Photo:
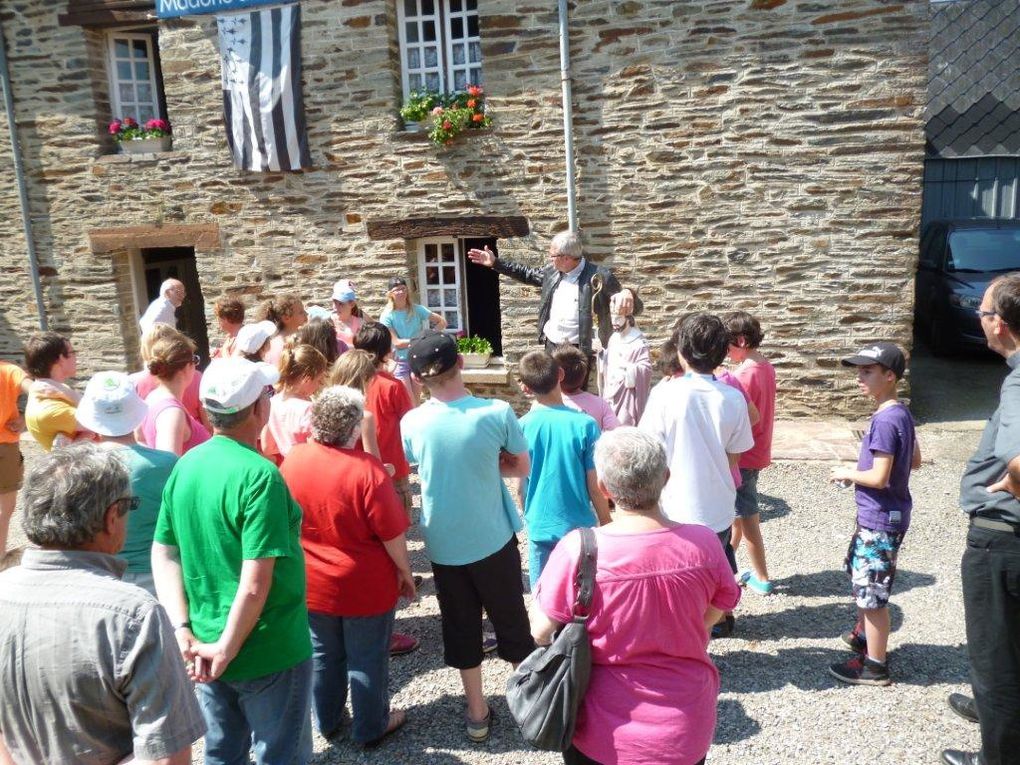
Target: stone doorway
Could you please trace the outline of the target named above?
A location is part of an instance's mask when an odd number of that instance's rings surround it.
[[[204,301],[198,277],[194,247],[141,248],[143,287],[148,303],[158,297],[160,285],[168,278],[177,279],[184,283],[187,295],[183,305],[177,309],[177,328],[187,335],[196,343],[201,361],[200,367],[204,368],[209,362],[210,354],[206,322]]]

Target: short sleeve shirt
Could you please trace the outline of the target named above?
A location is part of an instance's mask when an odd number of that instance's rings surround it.
[[[295,445],[306,442],[311,436],[311,401],[283,394],[276,394],[270,401],[270,415],[263,434],[264,453],[268,455],[280,455],[284,458]]]
[[[302,509],[301,543],[305,553],[308,610],[315,612],[348,617],[378,615],[394,608],[398,595],[396,568],[382,543],[405,533],[409,523],[404,507],[381,461],[370,454],[350,449],[337,448],[310,441],[292,448],[280,469],[290,491]]]
[[[564,405],[574,410],[586,413],[595,420],[602,432],[614,429],[619,427],[619,421],[610,403],[601,397],[585,391],[579,391],[571,394],[563,394]]]
[[[422,486],[422,528],[427,556],[433,562],[446,565],[464,565],[478,561],[500,550],[523,526],[516,508],[499,472],[499,457],[501,448],[514,455],[528,451],[528,445],[512,408],[504,401],[469,396],[443,403],[433,398],[406,414],[400,424],[405,455],[411,464],[417,464]]]
[[[20,565],[0,575],[0,653],[18,660],[0,662],[0,732],[17,763],[74,763],[78,765],[107,765],[120,762],[130,755],[142,760],[167,758],[202,737],[206,727],[164,609],[144,590],[119,580],[124,564],[112,556],[92,552],[28,549]]]
[[[770,466],[775,414],[776,384],[776,375],[774,367],[766,361],[755,361],[747,360],[738,366],[734,373],[760,414],[760,419],[751,427],[755,445],[741,455],[739,466],[745,469],[761,469]]]
[[[0,361],[0,444],[19,443],[19,434],[8,429],[5,424],[18,415],[17,401],[21,393],[21,386],[27,375],[21,368],[14,364]]]
[[[128,573],[151,573],[151,551],[154,533],[161,505],[163,491],[178,458],[174,453],[149,448],[139,443],[117,448],[115,453],[123,459],[129,471],[132,495],[140,499],[138,508],[127,515],[127,536],[123,547],[117,556],[128,562]]]
[[[594,469],[594,446],[600,435],[599,427],[590,416],[563,406],[536,406],[519,420],[528,444],[531,468],[524,499],[524,512],[530,540],[547,542],[558,540],[573,529],[598,524],[591,507],[587,484],[587,472]]]
[[[291,668],[312,655],[305,600],[305,569],[300,540],[301,511],[288,490],[277,468],[253,449],[225,436],[217,435],[181,456],[166,485],[154,541],[179,548],[193,632],[201,642],[215,642],[223,631],[238,585],[243,561],[275,557],[271,587],[261,615],[242,648],[221,677],[226,680],[249,680]]]
[[[25,412],[25,420],[28,431],[46,452],[52,450],[54,440],[58,434],[72,436],[80,429],[75,416],[76,407],[65,399],[59,398],[40,398],[30,391]]]
[[[961,483],[960,504],[964,512],[991,519],[1004,521],[1020,526],[1020,501],[1007,491],[988,493],[986,487],[1000,480],[1005,473],[1007,465],[1020,454],[1020,353],[1015,353],[1006,359],[1011,370],[1001,385],[999,405],[985,427],[977,449],[967,464]]]
[[[665,446],[670,469],[670,477],[662,493],[661,504],[666,515],[676,522],[704,524],[718,533],[730,527],[735,515],[736,490],[727,455],[741,453],[754,446],[746,402],[739,391],[713,379],[711,375],[688,374],[664,382],[654,388],[639,425],[640,429],[658,437]]]
[[[430,314],[427,308],[419,304],[415,304],[411,311],[386,309],[380,318],[380,322],[389,328],[401,339],[410,339],[418,336],[428,330]],[[401,348],[394,351],[395,358],[405,362],[408,357],[408,348]]]
[[[872,530],[903,532],[909,527],[912,500],[909,488],[909,480],[915,440],[915,431],[913,419],[907,407],[901,401],[875,412],[870,421],[868,430],[862,440],[857,470],[868,471],[873,467],[875,453],[891,454],[893,458],[893,464],[887,488],[879,489],[856,485],[857,523]]]
[[[365,404],[365,409],[374,415],[379,449],[382,462],[392,464],[395,470],[393,478],[398,479],[406,478],[410,471],[401,441],[400,428],[401,418],[413,408],[407,391],[403,384],[387,372],[379,371],[369,383]]]

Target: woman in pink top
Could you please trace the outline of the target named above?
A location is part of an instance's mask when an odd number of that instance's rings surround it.
[[[262,303],[259,309],[259,320],[271,321],[277,326],[277,334],[270,338],[270,346],[264,357],[264,361],[278,367],[286,344],[293,334],[309,320],[302,301],[297,295],[288,293],[268,300]]]
[[[148,371],[159,380],[157,387],[145,397],[149,410],[139,429],[140,441],[148,447],[170,452],[180,456],[193,447],[209,439],[209,431],[187,411],[182,402],[184,394],[195,377],[198,358],[195,354],[196,346],[188,337],[175,330],[171,330],[152,343],[149,349]]]
[[[329,366],[324,355],[311,345],[302,344],[285,348],[280,363],[280,377],[276,394],[271,399],[269,419],[262,433],[262,453],[279,465],[296,444],[306,442],[311,434],[311,398],[321,387]]]
[[[710,626],[739,602],[740,593],[715,533],[703,526],[671,523],[659,510],[659,496],[668,476],[664,447],[652,436],[627,426],[601,436],[594,450],[600,490],[617,504],[612,523],[595,530],[598,545],[596,583],[588,624],[593,663],[589,687],[580,707],[571,749],[564,753],[565,764],[692,765],[703,762],[713,738],[720,676],[707,653]],[[548,643],[556,628],[570,620],[576,596],[575,574],[580,550],[580,536],[575,530],[556,546],[537,585],[532,613],[532,633],[538,643]]]
[[[337,339],[348,348],[354,347],[354,339],[364,320],[360,309],[356,302],[357,298],[356,291],[350,279],[343,279],[335,282],[332,295],[333,309],[333,323]]]

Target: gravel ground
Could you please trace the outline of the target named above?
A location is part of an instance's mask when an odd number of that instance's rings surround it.
[[[956,506],[959,476],[980,435],[975,428],[932,415],[919,430],[925,463],[911,481],[915,502],[914,519],[902,550],[892,608],[891,669],[895,683],[887,689],[842,686],[827,674],[827,666],[848,656],[837,636],[852,623],[853,613],[846,577],[839,571],[854,523],[853,493],[832,488],[825,481],[830,465],[819,462],[779,463],[762,473],[759,484],[764,503],[763,524],[771,574],[778,591],[770,598],[747,592],[737,610],[737,632],[733,638],[713,642],[710,651],[722,674],[718,727],[709,759],[712,764],[935,763],[942,747],[978,748],[978,728],[955,717],[944,703],[950,691],[969,691],[959,570],[966,525]],[[364,752],[343,739],[331,745],[316,736],[314,763],[409,763],[437,765],[543,764],[561,762],[560,756],[529,750],[512,727],[502,692],[510,667],[493,655],[483,663],[485,689],[497,717],[491,740],[482,746],[469,744],[464,738],[462,696],[457,672],[443,667],[437,603],[429,567],[423,555],[420,535],[415,528],[410,535],[414,570],[426,577],[417,601],[399,610],[396,628],[420,638],[421,647],[412,654],[392,660],[392,706],[408,710],[409,724],[374,752]],[[987,368],[981,402],[988,401],[1004,368]],[[33,445],[25,444],[29,461],[39,453]],[[921,379],[946,378],[941,375],[915,375],[915,387]],[[19,542],[20,528],[15,518],[13,543]],[[204,762],[198,746],[194,762]]]

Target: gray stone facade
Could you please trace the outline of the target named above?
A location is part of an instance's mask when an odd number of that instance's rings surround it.
[[[639,286],[647,309],[639,325],[658,344],[680,312],[745,308],[759,316],[767,334],[763,351],[777,363],[781,416],[860,414],[868,409],[837,357],[865,342],[884,337],[910,347],[913,282],[921,193],[928,3],[869,0],[586,0],[573,4],[571,22],[580,225],[590,257],[611,263],[623,283]],[[32,215],[51,325],[74,336],[84,373],[134,364],[138,313],[129,260],[139,247],[193,246],[213,340],[212,301],[225,292],[246,295],[249,303],[282,289],[298,291],[307,303],[326,304],[331,282],[342,276],[357,280],[367,314],[378,315],[389,275],[418,272],[411,242],[369,237],[370,222],[413,218],[498,216],[526,218],[529,235],[498,239],[501,256],[541,263],[550,239],[566,222],[556,3],[480,0],[483,67],[493,129],[440,149],[400,129],[400,65],[394,0],[302,0],[304,95],[314,169],[302,173],[262,174],[234,171],[225,143],[215,22],[211,16],[159,22],[159,42],[167,106],[175,130],[174,152],[133,159],[115,155],[104,128],[111,117],[101,31],[57,24],[64,1],[9,0],[0,9],[9,51],[19,136],[28,170]],[[16,356],[21,338],[37,327],[13,170],[6,160],[0,167],[0,355]],[[500,291],[504,353],[512,361],[534,344],[537,290],[503,280]],[[10,156],[8,126],[0,113],[0,155]]]

